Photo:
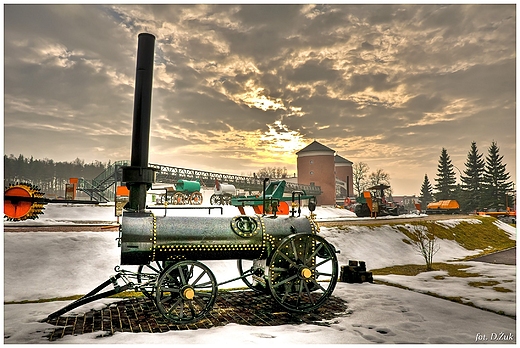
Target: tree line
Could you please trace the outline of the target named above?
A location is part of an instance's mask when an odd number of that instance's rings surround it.
[[[4,187],[7,187],[11,184],[22,183],[28,183],[38,186],[42,192],[49,195],[64,196],[65,192],[65,185],[69,182],[69,178],[83,178],[87,180],[92,180],[105,170],[110,165],[110,162],[106,164],[98,161],[87,163],[77,157],[73,162],[56,162],[51,159],[37,159],[25,157],[21,154],[17,157],[11,154],[10,156],[4,155]]]
[[[460,174],[461,183],[456,183],[456,174],[447,149],[443,148],[439,159],[435,181],[433,187],[426,173],[421,189],[420,201],[421,209],[425,209],[428,203],[441,200],[457,200],[463,212],[467,212],[488,210],[493,211],[504,211],[508,207],[514,206],[514,185],[501,155],[497,144],[494,140],[489,147],[486,157],[478,151],[477,144],[473,141],[466,160],[464,170]]]

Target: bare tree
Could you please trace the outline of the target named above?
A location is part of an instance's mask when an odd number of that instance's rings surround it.
[[[278,179],[283,178],[287,178],[287,170],[284,166],[284,168],[278,167],[265,167],[261,169],[256,173],[256,177],[263,178],[274,178]]]
[[[437,238],[435,234],[435,230],[437,227],[436,223],[432,221],[427,222],[428,227],[421,225],[412,226],[411,235],[412,235],[411,242],[413,249],[423,256],[426,266],[427,271],[433,270],[432,263],[433,265],[433,257],[438,251],[440,247],[437,243]]]
[[[376,171],[371,173],[368,179],[370,187],[371,186],[375,186],[381,184],[389,185],[390,187],[390,175],[382,169],[377,169]]]
[[[356,162],[353,166],[353,183],[354,189],[356,192],[357,196],[361,196],[362,190],[363,192],[367,185],[367,175],[369,171],[369,165],[363,162]]]

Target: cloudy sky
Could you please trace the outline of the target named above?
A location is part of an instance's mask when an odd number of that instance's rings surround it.
[[[446,148],[455,166],[462,171],[473,140],[484,155],[493,140],[497,142],[512,177],[516,177],[516,70],[516,5],[359,5],[345,4],[323,5],[102,5],[4,5],[4,153],[67,161],[79,158],[87,162],[129,159],[133,109],[137,37],[142,31],[156,35],[150,163],[154,163],[233,174],[249,174],[267,166],[286,167],[291,175],[296,171],[296,152],[316,140],[353,162],[366,162],[371,170],[382,169],[389,173],[394,194],[419,194],[425,173],[433,184],[442,147]]]

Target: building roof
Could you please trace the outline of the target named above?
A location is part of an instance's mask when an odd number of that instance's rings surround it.
[[[337,163],[343,163],[352,164],[354,163],[338,155],[335,155],[335,157],[334,162]]]
[[[329,151],[334,153],[335,151],[324,145],[323,145],[315,140],[313,142],[304,148],[297,152],[296,151],[297,156],[298,154],[304,152],[323,151]]]

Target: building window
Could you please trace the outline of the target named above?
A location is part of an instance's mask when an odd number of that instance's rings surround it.
[[[312,171],[310,171],[310,175],[313,175],[315,173]]]
[[[313,160],[310,160],[310,164],[313,164]]]

